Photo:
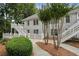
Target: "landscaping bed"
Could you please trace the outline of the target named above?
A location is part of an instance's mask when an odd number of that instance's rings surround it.
[[[7,56],[7,54],[8,56],[7,51],[5,46],[6,44],[10,39],[1,39],[0,42],[0,56]]]
[[[49,45],[45,45],[45,43],[41,42],[36,42],[37,45],[41,48],[48,52],[50,54],[54,56],[75,56],[77,55],[73,53],[61,47],[61,49],[60,47],[57,53],[57,51],[54,47],[54,45],[50,43],[47,44]]]
[[[5,45],[0,44],[0,56],[7,56],[7,51]]]

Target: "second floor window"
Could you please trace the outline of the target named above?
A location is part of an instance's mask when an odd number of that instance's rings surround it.
[[[28,19],[27,24],[29,27],[29,21]]]
[[[38,20],[33,20],[33,24],[36,25],[38,25]]]
[[[70,16],[66,16],[66,23],[70,23]]]

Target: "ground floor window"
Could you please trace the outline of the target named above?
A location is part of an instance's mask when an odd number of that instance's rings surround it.
[[[34,34],[38,34],[38,29],[35,29],[34,32]]]
[[[27,30],[27,33],[30,33],[30,30]]]

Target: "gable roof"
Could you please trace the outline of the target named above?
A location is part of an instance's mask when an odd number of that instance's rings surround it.
[[[35,19],[37,18],[38,19],[39,18],[37,14],[34,14],[22,20],[23,21]]]
[[[71,11],[70,10],[69,14],[79,13],[79,9],[75,9]]]

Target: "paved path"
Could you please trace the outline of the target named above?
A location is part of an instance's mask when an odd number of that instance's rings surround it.
[[[38,40],[34,39],[36,40],[31,40],[33,44],[33,48],[34,56],[51,56],[49,53],[39,47],[35,42],[41,41],[42,40]]]
[[[61,44],[61,48],[62,47],[74,53],[79,56],[79,48],[76,48],[72,46],[65,44]]]
[[[51,56],[49,53],[45,51],[35,44],[33,44],[33,51],[35,56]]]

